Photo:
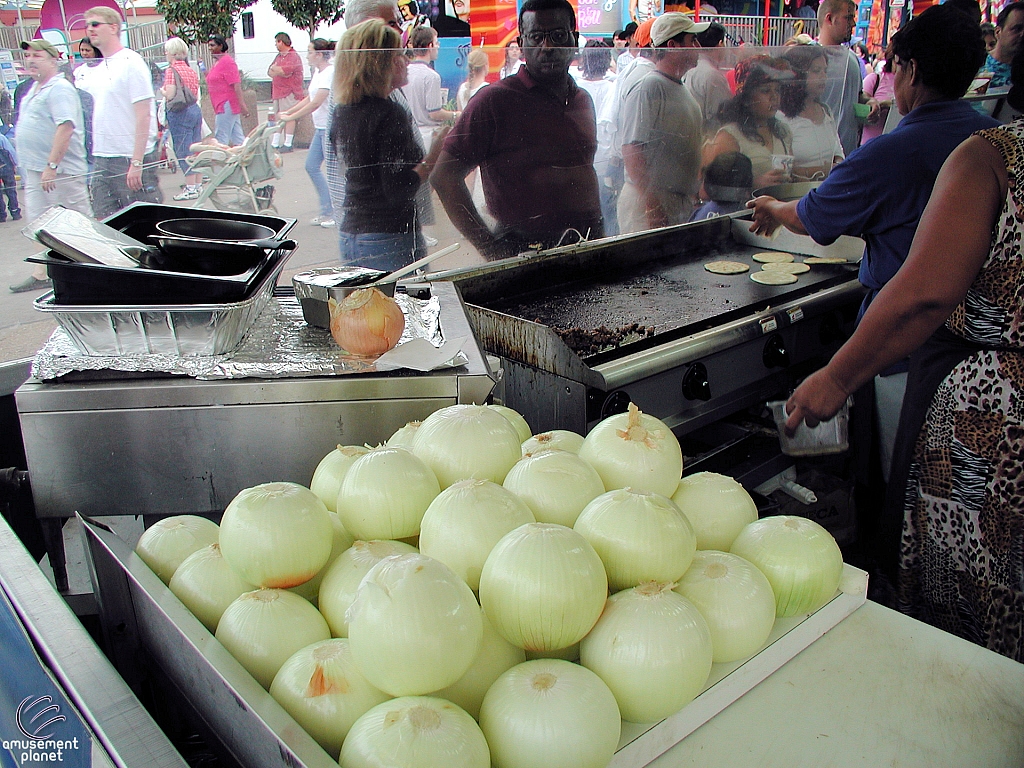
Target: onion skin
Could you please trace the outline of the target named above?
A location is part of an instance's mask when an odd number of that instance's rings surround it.
[[[511,643],[528,651],[553,651],[579,642],[591,629],[600,617],[607,595],[607,577],[601,559],[584,537],[571,529],[553,524],[534,523],[522,526],[503,537],[494,548],[485,563],[480,582],[480,602],[495,630]]]
[[[270,695],[333,757],[337,758],[346,735],[358,718],[371,708],[390,699],[388,695],[375,688],[358,672],[352,659],[347,639],[329,639],[304,647],[291,656],[279,670],[270,687]]]
[[[294,483],[277,482],[258,485],[239,492],[226,508],[222,518],[219,543],[225,560],[242,579],[259,587],[288,589],[304,583],[314,577],[327,563],[333,546],[334,530],[326,506],[312,491]]]
[[[472,717],[453,703],[433,697],[413,696],[392,699],[374,707],[356,721],[343,745],[339,761],[341,768],[490,768],[490,753],[482,732]]]
[[[643,723],[656,722],[676,712],[696,697],[706,684],[711,669],[713,652],[711,635],[707,623],[693,604],[672,590],[673,584],[650,583],[611,596],[601,618],[588,636],[581,642],[581,663],[596,673],[613,692],[624,720]]]
[[[380,356],[398,344],[405,326],[404,314],[396,301],[375,288],[356,289],[339,303],[333,299],[329,300],[331,318],[330,327],[332,336],[342,349],[355,356],[372,357]]]
[[[621,721],[614,695],[599,677],[586,668],[567,661],[545,659],[525,662],[507,671],[491,686],[481,707],[480,724],[491,750],[491,758],[494,768],[605,768],[613,757],[621,734]]]
[[[832,598],[839,586],[843,569],[843,555],[831,534],[818,523],[802,517],[781,515],[764,518],[746,526],[733,543],[731,552],[753,563],[768,579],[776,597],[776,617],[788,617],[816,611]]]
[[[175,571],[186,558],[197,551],[218,541],[219,537],[219,528],[217,524],[203,517],[192,515],[180,515],[160,520],[145,531],[136,546],[135,552],[156,574],[165,584],[169,584]]]
[[[547,449],[557,449],[578,454],[584,440],[583,436],[567,430],[553,430],[546,432],[540,433],[529,438],[522,443],[522,451],[524,456]]]
[[[770,583],[761,571],[744,559],[731,553],[708,550],[697,552],[689,569],[676,586],[675,591],[688,599],[695,605],[707,622],[712,636],[715,663],[726,663],[746,658],[761,650],[770,635],[775,621],[775,599]]]

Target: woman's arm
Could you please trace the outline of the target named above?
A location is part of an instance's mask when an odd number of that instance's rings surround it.
[[[989,253],[991,234],[1006,194],[1007,180],[1005,167],[999,152],[985,139],[973,136],[957,148],[944,164],[918,228],[907,261],[873,301],[853,336],[825,367],[806,379],[788,400],[786,429],[793,432],[802,420],[811,426],[834,415],[850,394],[886,368],[904,358],[927,340],[964,298]]]
[[[326,100],[330,89],[318,89],[312,97],[308,96],[305,97],[288,111],[277,115],[278,120],[283,122],[288,121],[294,121],[317,110]]]

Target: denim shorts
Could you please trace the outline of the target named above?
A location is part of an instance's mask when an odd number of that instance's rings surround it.
[[[341,259],[342,265],[356,265],[390,272],[398,269],[426,255],[426,245],[418,230],[410,233],[375,233],[353,234],[342,231],[339,234]]]

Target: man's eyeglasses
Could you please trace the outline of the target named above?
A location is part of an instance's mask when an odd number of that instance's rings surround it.
[[[86,26],[90,28],[95,28],[103,25],[110,24],[109,22],[104,22],[96,20],[86,22]]]
[[[540,47],[546,39],[556,46],[564,46],[573,42],[573,34],[571,30],[561,28],[552,30],[532,32],[522,35],[523,42],[529,47]]]

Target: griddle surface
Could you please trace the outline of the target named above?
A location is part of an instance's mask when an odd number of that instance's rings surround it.
[[[797,283],[781,286],[765,286],[753,282],[748,275],[762,267],[750,257],[764,249],[738,245],[733,248],[703,252],[699,257],[688,256],[644,264],[641,274],[601,274],[583,280],[481,303],[493,310],[546,325],[560,331],[606,328],[615,329],[635,324],[654,329],[657,336],[697,326],[705,327],[726,321],[729,317],[790,301],[801,296],[849,279],[855,275],[850,265],[813,265],[810,272],[798,276]],[[717,275],[704,270],[704,263],[724,259],[749,264],[751,272],[735,275]]]

